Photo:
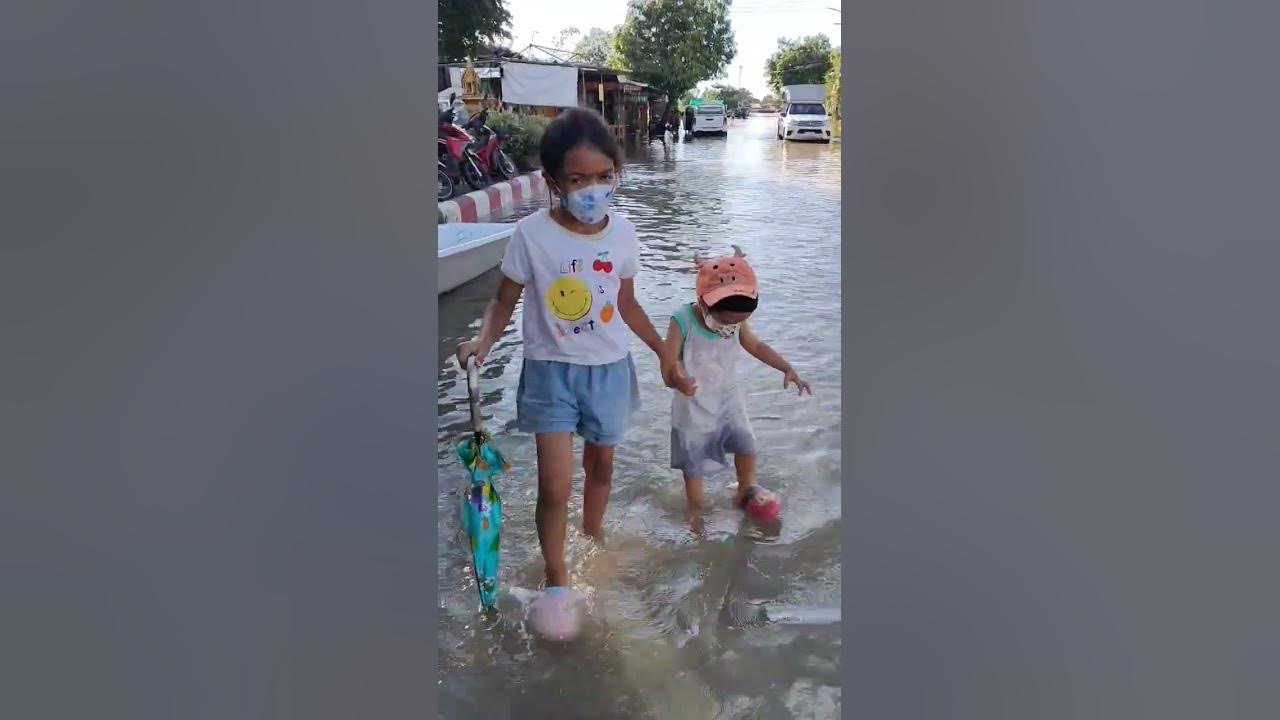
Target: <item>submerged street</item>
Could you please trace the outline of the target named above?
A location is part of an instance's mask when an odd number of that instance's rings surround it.
[[[500,614],[491,620],[479,616],[468,548],[462,539],[456,491],[464,477],[451,445],[470,428],[464,379],[451,358],[456,343],[471,336],[498,283],[497,270],[440,297],[439,458],[440,709],[442,717],[615,718],[837,717],[840,628],[840,145],[782,143],[774,138],[775,115],[732,121],[727,137],[705,136],[686,142],[630,146],[615,207],[636,223],[642,252],[636,293],[661,333],[675,307],[693,300],[694,253],[727,253],[735,243],[749,255],[760,280],[761,305],[751,322],[758,335],[784,355],[813,386],[814,398],[782,391],[782,374],[754,361],[739,365],[759,446],[760,482],[785,498],[781,535],[766,538],[743,525],[741,513],[730,506],[732,473],[708,479],[708,495],[715,505],[700,536],[685,522],[680,474],[669,469],[668,431],[671,396],[658,377],[656,358],[638,341],[633,343],[643,406],[619,447],[603,546],[580,534],[582,470],[577,471],[567,554],[574,584],[587,598],[583,637],[569,647],[534,639],[522,622],[522,604],[538,587],[543,572],[533,520],[536,485],[533,438],[515,431],[515,394],[520,368],[519,310],[481,372],[485,421],[514,467],[498,484],[504,504]]]

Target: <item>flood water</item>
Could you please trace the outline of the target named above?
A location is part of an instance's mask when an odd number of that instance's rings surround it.
[[[669,468],[670,391],[661,384],[655,358],[638,340],[633,343],[643,405],[616,454],[615,477],[601,545],[581,536],[581,468],[575,478],[567,552],[574,585],[586,599],[582,637],[570,645],[546,643],[530,635],[522,609],[544,579],[534,523],[536,472],[532,437],[515,431],[515,397],[520,365],[519,309],[486,363],[481,380],[485,421],[514,467],[498,484],[504,503],[499,613],[481,617],[460,523],[456,490],[466,479],[451,446],[470,426],[464,378],[450,358],[457,342],[473,335],[498,282],[497,270],[440,298],[439,457],[439,662],[441,718],[696,718],[839,718],[841,461],[840,452],[840,145],[781,143],[773,138],[775,117],[763,116],[733,123],[727,137],[702,137],[664,149],[660,143],[630,148],[616,205],[638,228],[642,256],[636,294],[662,333],[674,308],[693,299],[694,252],[725,253],[733,243],[746,250],[760,280],[761,304],[751,323],[758,334],[784,355],[813,386],[814,398],[783,391],[781,373],[749,360],[739,364],[759,448],[759,481],[785,498],[782,530],[766,535],[743,524],[741,513],[730,506],[733,472],[707,480],[710,509],[701,534],[694,533],[684,517],[681,476]]]

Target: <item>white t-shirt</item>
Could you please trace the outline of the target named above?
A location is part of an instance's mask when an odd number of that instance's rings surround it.
[[[635,278],[639,268],[639,248],[634,225],[620,214],[610,211],[605,229],[596,235],[579,235],[556,223],[545,209],[518,221],[501,266],[504,275],[524,286],[523,332],[524,358],[588,365],[604,365],[624,359],[629,354],[631,332],[618,313],[618,292],[623,278]]]

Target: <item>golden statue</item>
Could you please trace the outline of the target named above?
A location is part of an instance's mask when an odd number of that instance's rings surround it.
[[[469,57],[461,75],[461,79],[464,98],[470,99],[479,96],[480,92],[478,75],[472,63]]]

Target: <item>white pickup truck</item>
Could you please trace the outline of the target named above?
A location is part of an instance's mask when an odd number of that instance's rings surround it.
[[[816,140],[824,142],[831,142],[831,128],[830,119],[824,104],[826,92],[825,85],[791,85],[782,87],[784,100],[777,122],[776,136],[780,140]]]

